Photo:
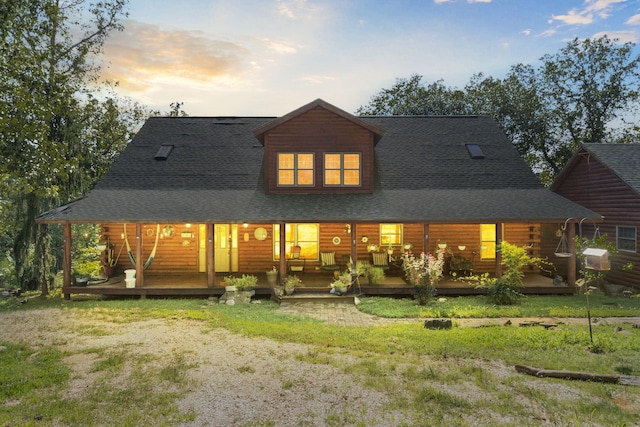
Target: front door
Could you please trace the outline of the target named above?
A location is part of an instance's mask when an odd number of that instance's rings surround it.
[[[238,255],[237,228],[237,224],[215,224],[214,231],[215,271],[223,273],[228,272],[237,272],[238,260]]]

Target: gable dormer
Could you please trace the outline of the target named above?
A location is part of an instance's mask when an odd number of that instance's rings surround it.
[[[265,161],[265,191],[270,194],[283,193],[309,194],[314,193],[373,193],[373,184],[374,146],[383,137],[383,131],[338,108],[318,99],[254,131],[254,136],[264,145]]]

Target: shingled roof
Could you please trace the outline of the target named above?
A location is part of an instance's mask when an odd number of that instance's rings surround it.
[[[378,134],[379,140],[375,148],[375,187],[372,194],[266,194],[264,190],[264,147],[254,134],[283,118],[269,117],[151,117],[95,188],[84,197],[43,215],[38,219],[43,222],[182,222],[205,223],[246,222],[257,223],[314,221],[365,222],[560,222],[569,217],[599,218],[596,214],[544,188],[491,118],[480,116],[386,116],[357,118]],[[465,144],[478,144],[485,158],[473,159]],[[162,145],[172,145],[173,149],[166,160],[154,159]]]
[[[591,143],[584,143],[581,148],[592,155],[639,194],[640,194],[640,168],[638,165],[638,159],[640,159],[640,144],[613,144]],[[556,179],[552,188],[561,181],[561,177],[569,170],[580,155],[579,151],[569,162],[562,172],[560,176]]]

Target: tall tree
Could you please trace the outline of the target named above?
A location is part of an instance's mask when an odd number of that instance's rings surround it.
[[[0,5],[0,146],[2,182],[11,184],[12,193],[3,195],[3,207],[11,206],[15,227],[12,252],[18,284],[28,289],[40,284],[45,294],[50,280],[50,243],[46,225],[35,226],[36,214],[79,196],[90,188],[106,169],[115,155],[127,144],[143,110],[135,105],[124,105],[109,92],[99,92],[97,58],[109,33],[122,28],[119,20],[123,17],[126,0],[109,0],[93,3],[83,0],[4,0]]]
[[[384,89],[372,97],[369,104],[358,109],[359,114],[488,114],[496,120],[544,184],[550,184],[580,144],[590,142],[629,142],[640,135],[637,116],[639,97],[638,91],[640,55],[633,56],[633,43],[620,44],[606,36],[598,39],[573,40],[557,53],[544,55],[538,66],[515,64],[503,80],[478,74],[473,76],[463,90],[447,87],[440,81],[427,85],[421,83],[421,76],[413,75],[408,79],[399,79],[391,89]]]
[[[469,106],[463,91],[445,86],[442,79],[426,85],[422,83],[422,75],[414,74],[407,79],[399,78],[391,89],[383,89],[371,98],[368,105],[359,107],[356,113],[362,115],[456,115],[469,113]]]

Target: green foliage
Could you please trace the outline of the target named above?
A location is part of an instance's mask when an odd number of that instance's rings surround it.
[[[352,282],[352,276],[351,272],[347,271],[342,273],[337,276],[331,284],[332,289],[337,293],[341,294],[346,293],[347,289],[351,286]]]
[[[286,290],[292,290],[301,285],[301,280],[295,275],[287,275],[284,280],[284,286]]]
[[[438,301],[426,306],[421,306],[413,299],[395,299],[380,297],[366,297],[361,299],[357,309],[366,313],[382,317],[391,318],[440,317],[469,318],[524,317],[571,317],[582,318],[586,317],[585,297],[581,295],[559,296],[532,296],[520,300],[518,305],[501,306],[491,303],[483,296],[469,296],[449,298],[443,301]],[[640,298],[633,298],[611,297],[597,293],[590,295],[591,315],[598,317],[636,316],[640,308]]]
[[[366,271],[366,276],[370,284],[377,284],[383,281],[385,277],[385,274],[384,269],[372,265],[368,265]]]
[[[55,253],[55,259],[49,260],[51,243],[47,224],[36,225],[34,219],[39,214],[78,197],[91,188],[129,141],[147,112],[135,103],[114,97],[111,86],[97,84],[98,68],[96,58],[110,32],[123,29],[118,20],[124,16],[125,0],[91,3],[87,0],[64,2],[16,0],[2,3],[0,10],[0,101],[0,154],[4,161],[0,163],[1,186],[8,185],[12,189],[0,203],[0,216],[8,221],[9,229],[0,231],[9,235],[17,284],[24,289],[33,289],[39,285],[44,293],[61,261],[61,253]]]
[[[361,114],[419,115],[424,114],[446,115],[451,114],[486,114],[494,118],[544,184],[550,184],[580,144],[590,142],[630,142],[638,140],[638,125],[618,120],[626,113],[638,108],[638,92],[640,55],[634,54],[634,43],[618,44],[616,40],[605,37],[590,39],[574,39],[556,53],[541,56],[539,65],[515,64],[503,79],[499,79],[479,73],[472,76],[464,89],[445,86],[442,79],[428,85],[421,82],[422,76],[414,74],[407,79],[398,79],[392,88],[381,90],[356,111]]]
[[[578,254],[582,254],[587,248],[593,248],[606,249],[609,253],[611,259],[618,251],[614,243],[608,239],[607,233],[600,235],[597,231],[592,238],[576,236],[574,238],[576,250]],[[604,290],[604,286],[608,272],[609,271],[603,271],[588,269],[584,268],[584,262],[579,263],[579,275],[591,286],[596,286],[602,290]],[[634,268],[634,263],[629,263],[621,267],[624,270],[630,270]]]
[[[230,286],[235,286],[239,290],[251,290],[255,289],[258,280],[257,276],[244,274],[240,277],[235,277],[231,276],[226,279],[226,283]]]
[[[500,247],[504,268],[501,277],[497,278],[492,277],[487,273],[466,277],[463,280],[475,283],[475,288],[484,290],[489,301],[494,304],[503,305],[517,304],[523,296],[520,291],[524,286],[524,268],[529,265],[536,266],[540,268],[547,264],[542,258],[530,256],[528,252],[529,248],[525,246],[521,247],[502,241]]]

